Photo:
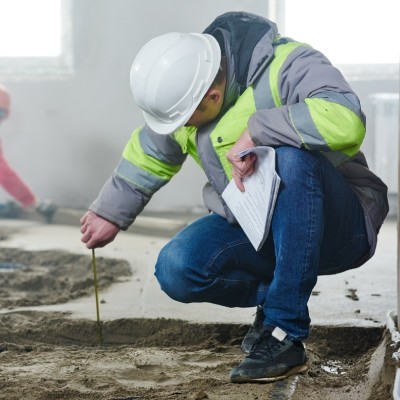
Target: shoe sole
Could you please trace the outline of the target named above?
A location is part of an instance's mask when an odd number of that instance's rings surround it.
[[[231,378],[231,382],[234,383],[248,383],[252,382],[267,383],[273,382],[286,379],[291,376],[293,375],[300,374],[305,372],[310,368],[308,364],[302,364],[304,365],[297,366],[293,368],[288,371],[283,375],[271,377],[250,378],[241,376],[238,376],[234,378]]]

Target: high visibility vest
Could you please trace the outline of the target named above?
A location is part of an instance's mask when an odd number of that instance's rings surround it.
[[[126,179],[151,193],[158,189],[166,183],[179,171],[187,153],[203,168],[215,190],[220,194],[232,177],[232,168],[225,155],[245,130],[250,117],[258,110],[280,107],[284,105],[280,95],[279,80],[281,70],[288,58],[298,49],[302,51],[309,45],[281,38],[276,46],[273,60],[253,85],[249,86],[240,96],[235,103],[222,117],[198,131],[192,127],[182,127],[169,137],[152,133],[146,126],[133,132],[131,139],[123,151],[123,158],[133,167],[121,166]],[[365,133],[365,127],[359,115],[345,105],[316,96],[304,100],[302,113],[298,110],[291,115],[293,127],[301,126],[298,132],[300,145],[311,150],[321,150],[336,166],[358,152]],[[343,135],[352,144],[346,148],[342,148]],[[352,136],[350,141],[348,135]]]

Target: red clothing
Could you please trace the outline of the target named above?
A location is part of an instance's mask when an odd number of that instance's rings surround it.
[[[12,168],[5,159],[3,155],[1,144],[0,141],[0,185],[12,196],[21,203],[24,208],[34,205],[36,201],[36,199],[34,195],[27,185],[25,184],[19,176]]]

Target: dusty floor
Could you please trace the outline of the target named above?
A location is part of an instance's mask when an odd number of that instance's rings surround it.
[[[306,342],[311,368],[306,374],[275,384],[231,384],[228,378],[230,368],[242,359],[239,344],[248,327],[234,324],[191,324],[180,320],[160,319],[120,319],[106,322],[99,326],[94,321],[70,319],[67,314],[15,310],[21,306],[61,303],[82,296],[93,295],[92,265],[90,257],[57,251],[41,251],[33,252],[4,248],[0,252],[0,327],[0,399],[48,400],[52,399],[143,400],[163,399],[226,400],[278,399],[343,400],[391,400],[391,385],[382,378],[379,366],[389,342],[384,328],[328,327],[313,327],[311,338]],[[125,260],[98,258],[99,271],[111,270],[100,266],[112,266],[112,276],[103,272],[98,275],[100,289],[132,274],[129,266]]]

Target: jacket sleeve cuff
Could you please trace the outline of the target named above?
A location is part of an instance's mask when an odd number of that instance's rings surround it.
[[[129,226],[133,223],[137,216],[143,209],[150,199],[152,197],[139,191],[135,186],[113,174],[106,182],[102,188],[98,196],[90,206],[89,210],[115,224],[123,230],[127,230]]]

